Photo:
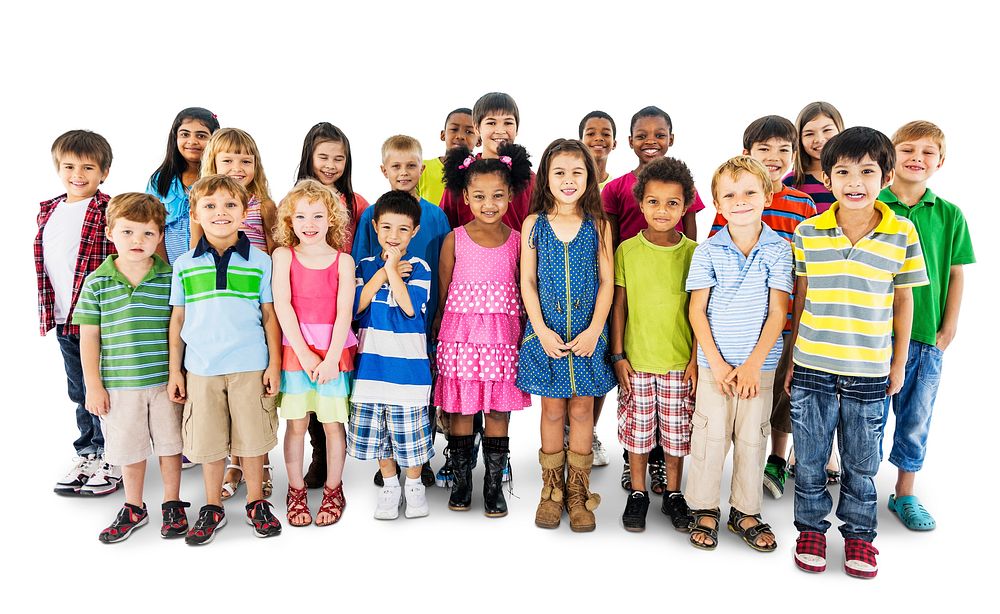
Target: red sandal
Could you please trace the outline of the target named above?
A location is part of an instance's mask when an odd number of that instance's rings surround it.
[[[287,516],[288,521],[291,526],[306,526],[312,523],[312,517],[308,505],[308,492],[306,488],[298,489],[289,486],[286,498]],[[293,518],[300,516],[304,514],[308,516],[308,521],[298,523],[294,522]]]
[[[317,526],[328,526],[334,524],[341,519],[346,503],[341,482],[336,488],[332,489],[324,485],[323,499],[318,514],[329,514],[334,518],[330,521],[325,523],[316,522]]]

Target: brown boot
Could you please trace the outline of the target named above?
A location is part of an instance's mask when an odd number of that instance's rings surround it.
[[[566,489],[567,493],[567,507],[570,520],[571,529],[576,532],[586,532],[593,531],[596,527],[596,519],[593,512],[600,504],[600,495],[589,491],[589,479],[593,461],[593,453],[582,455],[567,449],[566,453],[568,464]]]
[[[564,473],[566,456],[564,450],[553,454],[547,454],[539,450],[539,461],[542,468],[543,487],[541,493],[541,499],[536,512],[535,523],[538,527],[554,529],[559,526],[564,506],[565,492]]]

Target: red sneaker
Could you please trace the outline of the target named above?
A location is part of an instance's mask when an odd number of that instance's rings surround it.
[[[794,557],[796,565],[804,571],[815,573],[823,572],[826,568],[826,540],[824,534],[814,532],[802,531],[797,539]]]
[[[877,574],[878,569],[876,557],[878,551],[871,542],[858,539],[845,539],[845,562],[844,569],[847,574],[853,577],[867,579],[874,578]]]

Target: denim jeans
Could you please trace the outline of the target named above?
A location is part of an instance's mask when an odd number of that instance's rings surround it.
[[[890,463],[903,471],[916,472],[921,470],[925,458],[927,439],[934,405],[941,375],[943,352],[935,346],[911,340],[908,349],[908,356],[905,368],[905,381],[900,391],[891,398],[891,405],[896,418],[892,449],[889,458]],[[890,398],[886,398],[883,416],[883,429],[889,417]],[[880,458],[882,454],[882,445],[880,440]]]
[[[796,456],[794,513],[797,530],[825,533],[831,524],[826,518],[832,508],[832,498],[827,489],[826,466],[835,430],[838,437],[842,471],[840,493],[836,514],[843,523],[839,529],[844,537],[873,541],[876,535],[877,519],[877,496],[874,481],[880,462],[879,448],[888,377],[856,377],[836,375],[795,365],[791,393],[791,413]]]
[[[70,400],[76,404],[76,418],[78,429],[80,434],[73,444],[77,454],[81,456],[93,454],[101,456],[104,452],[104,440],[99,417],[88,412],[84,406],[86,394],[80,355],[80,339],[79,335],[64,334],[64,325],[56,325],[57,339],[63,359],[64,367],[67,379],[67,389]]]

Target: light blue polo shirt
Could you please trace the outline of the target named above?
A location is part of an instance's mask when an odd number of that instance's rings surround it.
[[[686,291],[711,288],[707,314],[714,341],[726,362],[735,367],[745,362],[757,343],[768,314],[769,289],[774,288],[791,294],[793,287],[791,245],[766,225],[762,223],[762,231],[757,243],[746,258],[733,242],[727,226],[695,249],[686,283]],[[782,341],[780,336],[763,363],[762,371],[775,371],[782,351]],[[709,364],[700,345],[698,351],[698,365],[708,369]]]
[[[171,305],[185,307],[185,317],[181,335],[186,345],[184,365],[188,371],[201,376],[211,376],[263,370],[268,366],[269,356],[264,330],[262,325],[261,304],[273,302],[271,287],[271,258],[263,251],[253,248],[243,232],[239,232],[239,241],[220,257],[203,236],[196,248],[180,256],[174,264],[170,300]]]

